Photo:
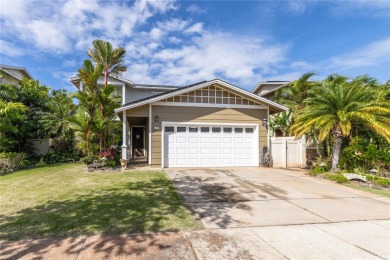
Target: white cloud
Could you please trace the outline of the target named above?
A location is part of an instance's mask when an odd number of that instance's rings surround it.
[[[62,66],[65,67],[69,68],[74,67],[78,64],[77,63],[76,60],[72,59],[68,60],[64,60],[62,63]]]
[[[196,4],[192,4],[186,8],[186,11],[193,14],[199,14],[206,13],[206,10],[200,7],[200,6]]]
[[[155,1],[137,0],[132,4],[122,1],[109,2],[94,0],[85,1],[81,0],[55,1],[45,1],[43,5],[41,1],[35,0],[0,1],[0,26],[2,29],[2,37],[8,37],[20,40],[26,43],[32,42],[37,49],[49,52],[70,52],[77,48],[85,48],[87,41],[90,46],[91,39],[101,38],[109,39],[113,42],[121,42],[124,37],[130,37],[134,32],[134,28],[143,24],[151,17],[158,13],[163,13],[175,9],[174,0],[162,1]]]
[[[190,27],[183,32],[187,34],[201,33],[203,30],[203,23],[199,23],[199,22],[195,24]]]
[[[5,41],[1,39],[0,40],[0,45],[1,53],[0,58],[2,54],[10,57],[15,56],[20,56],[24,54],[24,50],[20,48],[9,42]]]
[[[146,56],[138,55],[137,63],[129,62],[128,71],[125,76],[137,82],[184,85],[203,80],[206,80],[218,77],[233,81],[246,86],[251,86],[261,78],[263,72],[269,71],[269,68],[278,65],[284,58],[288,47],[281,45],[271,45],[267,44],[261,39],[241,37],[237,37],[228,33],[203,31],[199,36],[183,43],[180,47],[176,48],[155,49],[150,51]],[[140,52],[141,43],[136,43],[136,46],[132,46],[131,51],[135,51],[139,54]]]
[[[342,70],[347,70],[352,68],[373,66],[383,64],[387,64],[388,67],[390,63],[390,37],[385,39],[373,42],[357,50],[353,51],[348,54],[330,58],[329,63],[329,67],[336,68]]]
[[[158,27],[165,31],[180,31],[184,29],[187,26],[188,22],[188,21],[183,20],[176,18],[174,18],[163,22],[159,22],[157,23]]]
[[[377,17],[379,16],[386,17],[390,17],[390,1],[386,0],[356,0],[352,1],[331,1],[331,10],[334,14],[339,15],[364,15]]]
[[[162,37],[163,33],[161,29],[157,28],[153,28],[150,32],[150,37],[154,40],[158,40]]]

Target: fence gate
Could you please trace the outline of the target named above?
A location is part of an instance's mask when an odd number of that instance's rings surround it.
[[[305,143],[306,143],[305,137],[295,140],[294,137],[276,137],[271,139],[271,154],[273,165],[273,167],[278,168],[302,168],[306,166],[306,147]]]

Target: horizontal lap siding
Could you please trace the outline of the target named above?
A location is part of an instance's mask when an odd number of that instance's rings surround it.
[[[142,105],[144,106],[137,107],[130,110],[127,110],[127,116],[132,117],[130,116],[138,117],[142,116],[143,117],[149,117],[149,105]]]
[[[210,123],[215,123],[256,124],[259,126],[259,146],[261,147],[267,144],[267,132],[266,128],[262,126],[262,119],[267,118],[267,110],[263,109],[242,109],[220,108],[196,107],[159,106],[152,106],[152,118],[158,115],[160,122],[160,130],[152,130],[152,165],[161,166],[162,158],[162,144],[161,137],[162,139],[161,124],[163,122],[187,122]]]

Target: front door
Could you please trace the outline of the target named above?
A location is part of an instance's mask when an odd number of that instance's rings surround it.
[[[132,138],[133,156],[135,158],[139,158],[144,157],[144,128],[142,127],[133,127],[132,130]]]

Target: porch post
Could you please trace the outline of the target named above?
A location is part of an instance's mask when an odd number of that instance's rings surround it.
[[[123,111],[123,116],[122,114],[123,120],[123,125],[122,130],[123,128],[123,134],[122,148],[122,158],[123,160],[127,160],[127,122],[126,111]]]
[[[126,104],[126,85],[124,82],[122,85],[122,105]]]

